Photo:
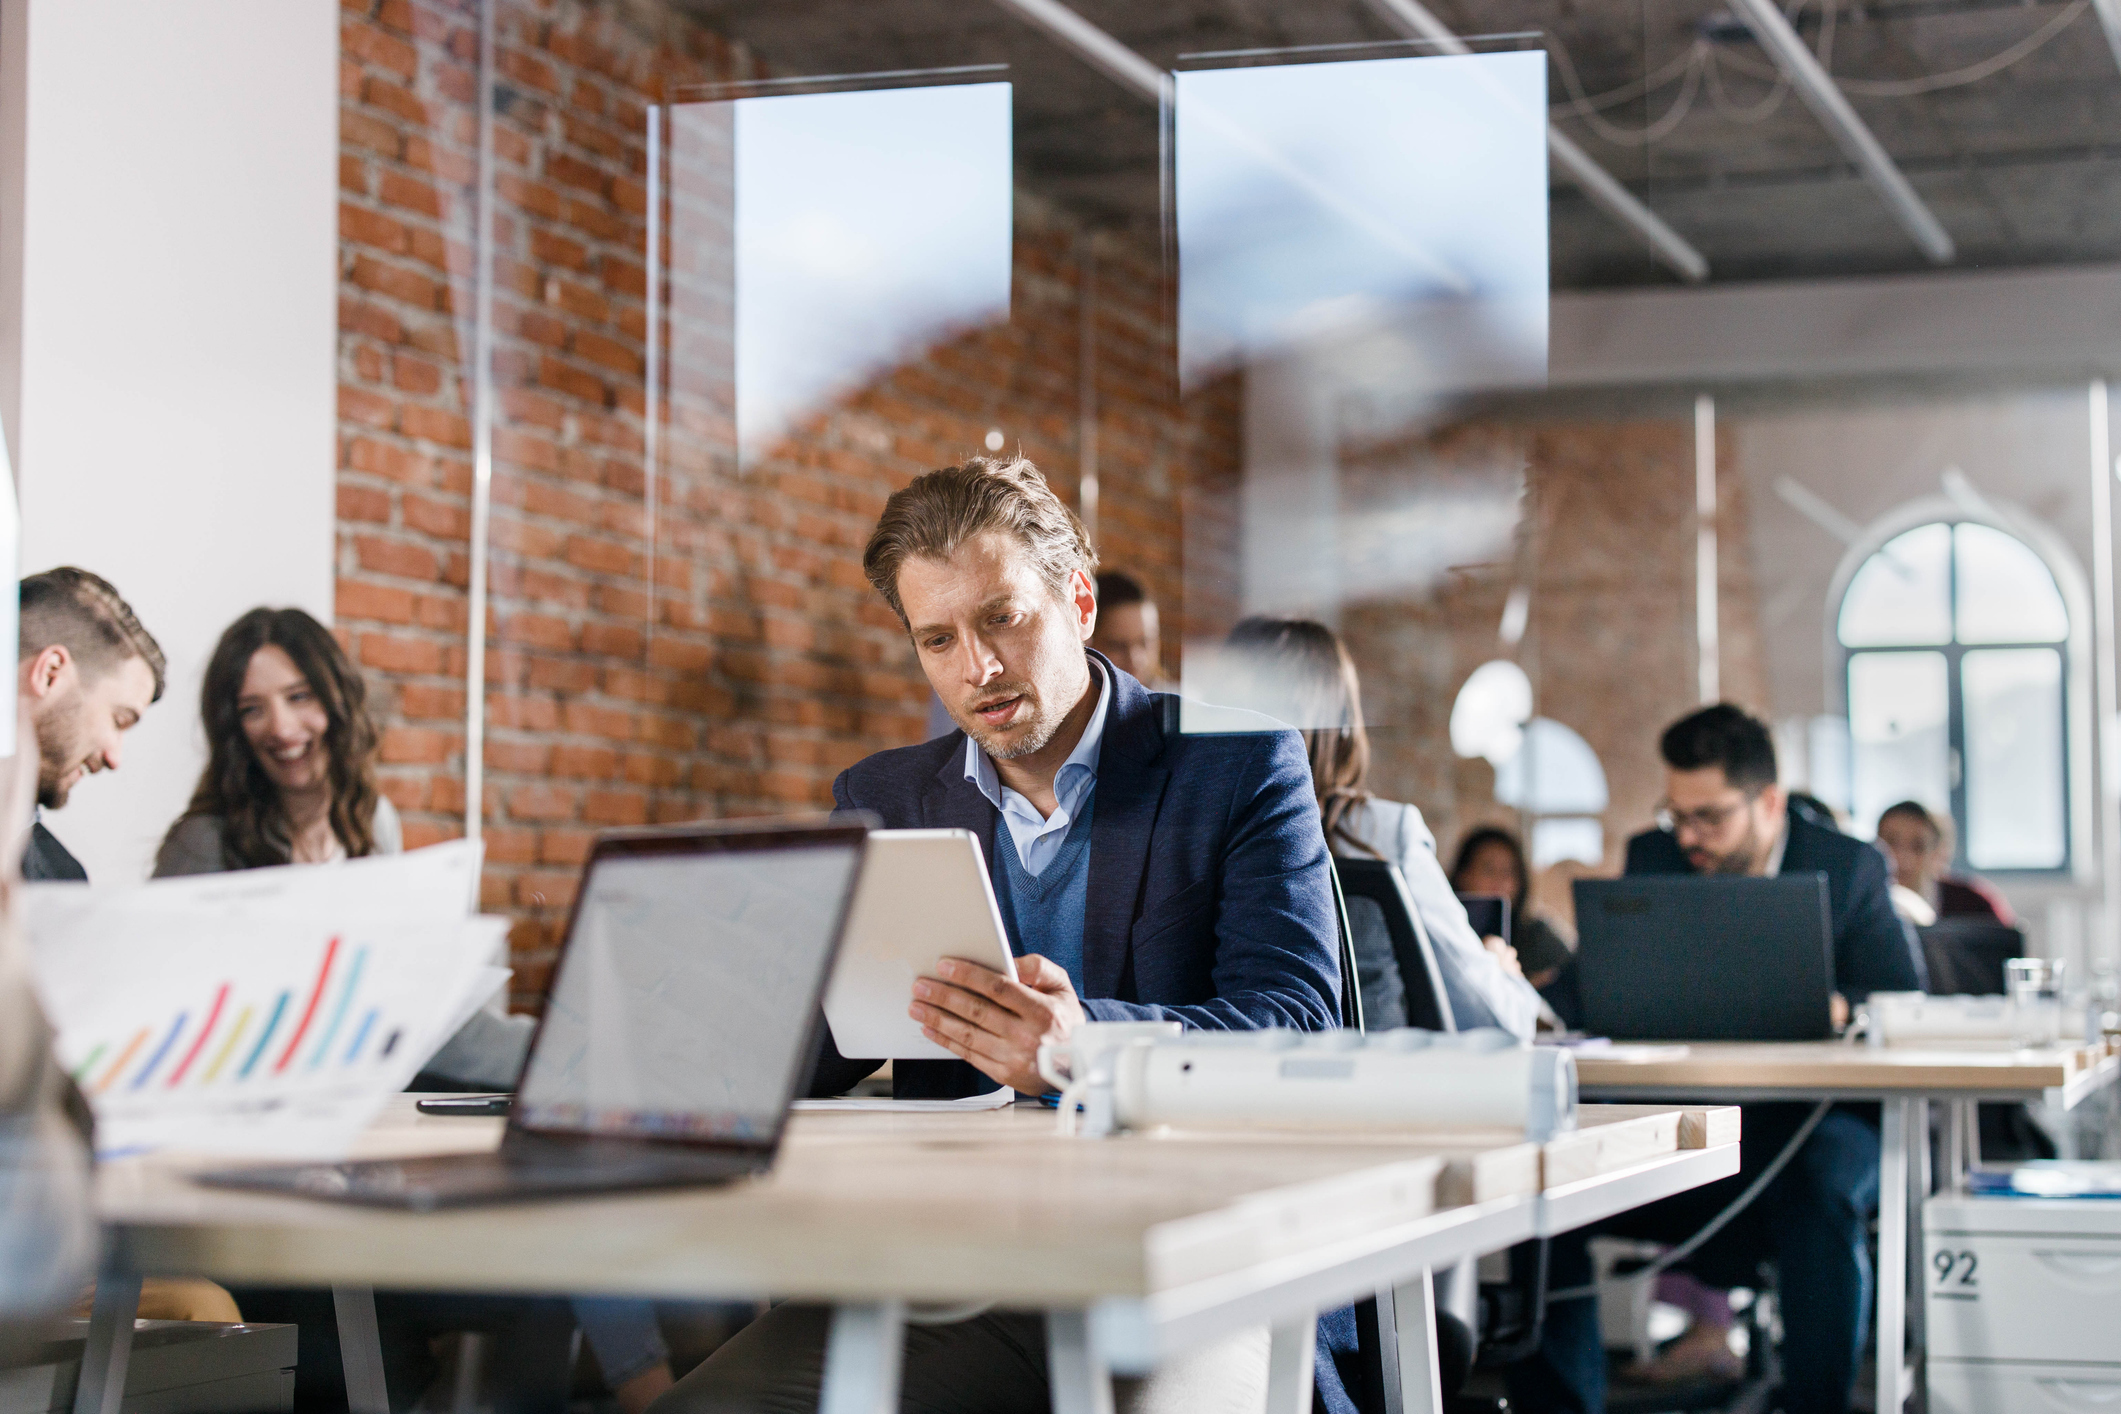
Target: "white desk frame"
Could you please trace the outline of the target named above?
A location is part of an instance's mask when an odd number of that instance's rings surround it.
[[[1931,1191],[1929,1109],[1932,1101],[1948,1104],[1945,1184],[1958,1187],[1979,1140],[1972,1118],[1979,1102],[2045,1102],[2066,1111],[2117,1078],[2116,1060],[2110,1056],[2076,1076],[2067,1086],[2047,1089],[1989,1089],[1825,1088],[1587,1084],[1582,1089],[1585,1102],[1746,1104],[1784,1102],[1878,1102],[1882,1106],[1878,1269],[1875,1276],[1876,1409],[1897,1414],[1925,1380],[1926,1310],[1920,1291],[1910,1292],[1911,1276],[1923,1270],[1922,1206]]]

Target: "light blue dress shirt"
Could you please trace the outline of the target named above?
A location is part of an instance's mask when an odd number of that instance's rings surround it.
[[[1102,668],[1093,660],[1090,665],[1099,693],[1097,705],[1079,743],[1059,768],[1054,782],[1057,807],[1050,817],[1043,817],[1026,797],[1002,784],[995,764],[969,735],[964,776],[997,808],[1008,828],[1024,871],[1036,879],[1059,851],[1070,827],[1096,779],[1103,731],[1112,694]]]

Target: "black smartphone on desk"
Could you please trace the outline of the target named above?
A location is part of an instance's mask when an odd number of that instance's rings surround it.
[[[506,1117],[510,1112],[512,1094],[498,1094],[442,1097],[418,1100],[416,1108],[423,1114],[454,1117]]]

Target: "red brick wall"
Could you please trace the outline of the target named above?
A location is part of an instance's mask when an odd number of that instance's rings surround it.
[[[860,756],[922,736],[928,692],[894,618],[861,578],[858,551],[886,496],[920,471],[963,458],[996,426],[1072,497],[1077,484],[1082,232],[1058,214],[1020,197],[1011,322],[966,333],[823,410],[756,465],[739,471],[733,453],[727,318],[726,197],[710,140],[672,178],[680,242],[670,255],[668,410],[651,523],[644,453],[647,193],[644,106],[686,85],[750,72],[746,55],[708,32],[664,17],[651,33],[607,3],[501,0],[498,18],[496,329],[485,811],[485,907],[514,914],[518,1002],[535,998],[589,838],[602,826],[808,809],[829,805],[831,776]],[[342,24],[341,411],[337,609],[340,633],[369,675],[385,730],[383,776],[416,844],[461,833],[470,504],[473,186],[476,148],[476,9],[470,0],[346,0]],[[1183,629],[1179,507],[1185,485],[1225,486],[1233,443],[1176,415],[1158,253],[1104,237],[1097,258],[1102,546],[1107,562],[1141,570]]]

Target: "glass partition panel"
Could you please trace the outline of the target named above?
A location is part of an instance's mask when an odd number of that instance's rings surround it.
[[[1011,87],[1006,81],[751,97],[734,100],[735,348],[737,432],[742,463],[747,466],[802,420],[898,365],[916,362],[956,335],[1009,317],[1011,270]],[[694,238],[690,230],[673,232],[674,242]]]

